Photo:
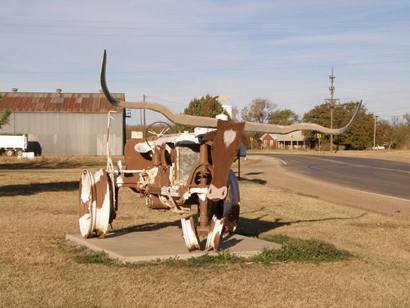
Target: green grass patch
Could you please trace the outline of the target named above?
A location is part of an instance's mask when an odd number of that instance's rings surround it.
[[[281,244],[282,248],[278,250],[266,250],[252,258],[253,261],[265,263],[276,262],[331,262],[344,260],[352,257],[351,253],[345,250],[338,249],[334,245],[315,239],[297,239],[291,238],[285,235],[273,235],[262,239]]]
[[[131,267],[136,266],[157,264],[161,263],[170,266],[180,266],[197,267],[216,266],[243,263],[258,263],[267,264],[275,262],[332,262],[346,260],[353,256],[350,252],[336,248],[334,245],[315,239],[298,239],[289,237],[285,235],[272,235],[263,237],[264,240],[274,242],[282,245],[281,249],[266,249],[260,253],[252,257],[247,258],[238,256],[232,253],[227,250],[218,252],[217,254],[207,254],[197,257],[192,257],[186,260],[182,260],[177,257],[171,258],[164,261],[149,262],[142,264],[122,264]],[[102,251],[100,252],[84,252],[75,257],[76,262],[83,264],[98,264],[111,265],[115,264],[123,266],[110,258],[106,252]]]
[[[171,258],[165,262],[169,265],[183,265],[193,267],[197,267],[243,263],[262,263],[266,264],[274,262],[332,262],[346,260],[353,256],[350,252],[336,248],[334,245],[315,239],[297,239],[289,237],[285,235],[272,235],[262,239],[283,245],[280,249],[266,249],[258,255],[248,258],[240,257],[227,251],[220,252],[216,255],[205,255],[198,257],[193,257],[186,260],[180,260],[176,258]]]
[[[193,267],[197,267],[213,265],[221,265],[237,263],[244,261],[244,258],[239,257],[234,254],[230,253],[230,252],[226,250],[220,252],[219,251],[217,255],[210,255],[206,254],[198,257],[193,257],[188,259],[184,261],[185,265]]]
[[[86,252],[85,254],[79,255],[75,257],[76,262],[82,264],[98,264],[111,265],[115,263],[115,261],[109,257],[107,253],[103,251],[98,251],[100,252]]]

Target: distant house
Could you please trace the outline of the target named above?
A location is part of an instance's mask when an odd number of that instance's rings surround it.
[[[3,125],[0,130],[0,134],[28,134],[29,142],[35,151],[47,155],[106,155],[107,126],[107,115],[109,111],[113,111],[110,132],[112,155],[122,155],[125,138],[125,117],[124,110],[109,103],[102,93],[63,93],[60,89],[54,93],[18,92],[16,88],[11,92],[0,92],[0,112],[8,110],[12,112],[7,125]],[[113,94],[116,98],[124,100],[126,96],[122,93]]]
[[[268,134],[266,133],[260,137],[261,145],[262,148],[279,149],[292,149],[305,148],[305,139],[303,135],[302,131],[297,131],[287,134]]]

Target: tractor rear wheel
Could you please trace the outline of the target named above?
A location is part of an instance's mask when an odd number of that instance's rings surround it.
[[[114,206],[113,189],[110,177],[106,171],[99,170],[94,174],[87,170],[84,170],[80,177],[79,190],[79,226],[82,237],[87,238],[95,234],[100,237],[104,237],[108,229],[110,223],[112,222],[116,215]]]

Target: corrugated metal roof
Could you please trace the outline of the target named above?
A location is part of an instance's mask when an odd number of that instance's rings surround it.
[[[104,113],[113,110],[119,111],[123,109],[121,108],[113,106],[105,97],[102,93],[61,93],[27,92],[0,92],[0,112],[8,110],[12,112],[65,112]],[[112,93],[113,97],[121,100],[125,100],[125,93]]]

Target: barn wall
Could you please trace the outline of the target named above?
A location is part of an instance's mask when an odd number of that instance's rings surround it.
[[[39,112],[27,113],[21,112],[11,114],[8,124],[3,126],[0,133],[28,134],[29,140],[40,144],[43,155],[105,155],[106,151],[107,113],[74,113],[62,112],[58,113],[50,112]],[[111,123],[110,134],[112,155],[122,155],[123,151],[123,124],[122,113],[113,113]]]

